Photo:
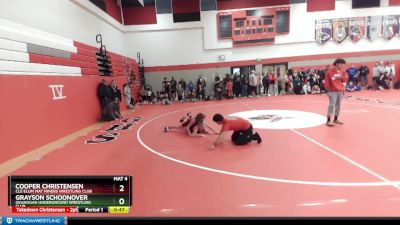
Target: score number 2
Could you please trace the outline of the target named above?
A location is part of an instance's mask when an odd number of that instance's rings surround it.
[[[119,204],[122,205],[124,205],[125,201],[124,198],[120,198],[119,200]],[[119,188],[120,193],[121,192],[124,192],[124,185],[119,185],[120,190]]]

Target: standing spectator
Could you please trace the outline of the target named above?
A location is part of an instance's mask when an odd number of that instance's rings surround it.
[[[223,96],[228,97],[227,94],[226,88],[225,88],[230,79],[230,74],[225,74],[225,78],[224,78],[222,83],[223,91]]]
[[[254,70],[252,71],[251,72],[249,76],[249,82],[250,94],[254,97],[257,91],[257,85],[255,72]]]
[[[190,101],[195,101],[195,86],[193,82],[191,81],[189,81],[187,89],[188,89],[188,97]]]
[[[304,70],[304,68],[300,68],[300,70],[298,72],[298,76],[302,83],[303,82],[304,82],[306,78],[306,74]]]
[[[214,79],[214,87],[215,99],[220,100],[222,100],[223,90],[222,86],[222,84],[223,86],[222,81],[219,75],[220,74],[216,74],[216,77]]]
[[[285,94],[286,92],[286,85],[288,80],[288,76],[285,74],[279,74],[278,77],[280,89],[279,93],[281,94]]]
[[[269,75],[264,73],[262,80],[262,84],[264,88],[263,92],[264,90],[263,94],[266,95],[268,94],[269,80]]]
[[[184,89],[182,87],[181,83],[178,83],[177,89],[178,101],[183,102],[184,98],[183,99]]]
[[[341,102],[343,97],[343,93],[345,89],[345,86],[348,80],[347,74],[343,71],[343,67],[346,63],[344,59],[336,59],[333,64],[334,66],[326,75],[325,85],[328,92],[329,100],[329,104],[327,116],[327,126],[333,126],[336,124],[344,124],[337,119],[340,113]],[[331,119],[334,112],[334,119],[332,122]]]
[[[241,75],[241,96],[244,97],[248,97],[248,86],[249,82],[248,77],[244,76],[246,75]]]
[[[241,82],[240,75],[239,73],[235,73],[234,75],[233,82],[233,86],[234,96],[236,97],[240,97],[241,95]]]
[[[302,81],[300,77],[297,73],[296,71],[293,76],[293,92],[298,95],[301,95],[303,92],[303,85]]]
[[[167,94],[169,99],[170,99],[171,95],[171,85],[169,81],[168,81],[166,77],[164,77],[164,81],[162,83],[162,87],[163,91]]]
[[[206,82],[203,75],[200,75],[200,76],[197,83],[197,91],[198,97],[201,96],[205,99],[206,95],[206,91],[205,90],[206,86]]]
[[[278,94],[278,85],[277,87],[278,83],[277,78],[275,74],[276,73],[272,71],[271,73],[270,71],[269,77],[269,81],[268,96],[277,96]]]
[[[132,94],[132,83],[130,82],[128,82],[124,87],[125,103],[128,109],[134,109],[134,98]]]
[[[256,94],[259,95],[261,94],[262,80],[261,74],[259,73],[257,73],[256,76],[256,87],[257,91],[256,89]]]
[[[385,73],[386,69],[385,68],[384,62],[382,61],[380,61],[378,65],[378,69],[379,73],[380,76]]]
[[[177,96],[176,90],[177,88],[177,82],[172,75],[170,83],[171,85],[171,101],[175,101]]]
[[[111,99],[119,98],[117,99],[119,100],[118,103],[119,104],[121,97],[121,92],[117,85],[115,80],[112,80],[111,83],[110,87],[111,91]]]
[[[228,99],[229,99],[233,98],[233,82],[231,78],[227,83],[226,86],[227,95]]]
[[[362,86],[362,87],[366,88],[368,85],[368,81],[369,69],[367,65],[365,64],[364,64],[360,66],[359,71],[359,79]]]
[[[358,79],[359,71],[354,65],[350,65],[352,66],[345,71],[348,73],[349,81],[350,81],[356,84],[358,83]]]
[[[293,73],[292,75],[288,75],[287,89],[289,94],[293,94],[294,93],[293,86]]]
[[[389,76],[390,84],[390,88],[392,89],[394,88],[394,84],[393,83],[395,79],[395,64],[392,62],[390,65],[390,72]]]
[[[105,79],[102,79],[101,83],[99,85],[97,90],[97,94],[100,100],[100,106],[101,114],[103,117],[103,112],[105,107],[108,102],[112,100],[111,97],[111,91],[109,87],[108,88],[107,83]]]
[[[380,77],[380,72],[381,74],[380,70],[379,65],[378,63],[375,63],[373,70],[373,76],[374,88],[375,90],[378,89]]]
[[[181,78],[178,84],[180,84],[183,90],[182,96],[183,98],[184,101],[186,99],[185,95],[186,97],[186,91],[187,85],[183,78]]]

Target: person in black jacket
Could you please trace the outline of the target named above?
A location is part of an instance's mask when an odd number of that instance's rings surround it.
[[[102,79],[102,80],[98,87],[97,92],[98,97],[99,97],[101,110],[101,114],[103,117],[103,111],[107,103],[112,100],[111,91],[109,87],[108,88],[107,83],[105,79]]]
[[[110,121],[117,120],[122,118],[122,116],[120,112],[119,102],[120,102],[118,98],[114,98],[114,100],[108,102],[103,110],[103,121]]]
[[[170,101],[175,101],[175,100],[177,96],[177,82],[174,78],[173,75],[170,82],[171,88],[171,92]]]
[[[114,79],[113,81],[112,79],[110,87],[111,95],[111,99],[114,100],[116,98],[118,98],[120,101],[121,97],[121,92],[116,83]]]
[[[200,76],[197,82],[197,93],[198,91],[197,95],[199,99],[200,95],[202,98],[200,99],[205,99],[206,95],[206,91],[205,90],[206,86],[206,82],[204,78],[203,79],[203,75],[200,75]]]
[[[241,94],[241,81],[240,74],[236,73],[234,75],[233,81],[233,85],[234,95],[235,97],[239,97]]]

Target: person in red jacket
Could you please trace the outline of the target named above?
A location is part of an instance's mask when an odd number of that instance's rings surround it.
[[[231,137],[232,142],[237,145],[245,145],[253,141],[257,141],[257,143],[261,143],[261,138],[258,133],[253,133],[253,129],[252,125],[249,121],[239,117],[231,117],[225,118],[220,114],[215,114],[213,117],[213,121],[222,126],[221,130],[217,139],[209,148],[214,149],[218,144],[222,142],[226,133],[230,131],[234,131]]]
[[[333,64],[335,68],[328,70],[325,80],[325,88],[329,97],[329,104],[328,108],[327,121],[326,125],[331,127],[337,124],[344,124],[337,119],[340,113],[340,109],[347,81],[348,81],[348,76],[345,71],[343,71],[344,64],[346,63],[344,59],[339,58],[335,60]],[[334,112],[334,118],[332,122],[331,118]]]

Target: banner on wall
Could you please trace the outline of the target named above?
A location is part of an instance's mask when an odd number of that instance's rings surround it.
[[[316,21],[315,30],[315,38],[320,44],[324,44],[329,41],[332,37],[332,21],[328,19],[329,20],[318,20]]]
[[[345,19],[336,19],[332,20],[333,28],[333,39],[339,43],[341,43],[347,38],[348,34],[348,18],[343,18]]]
[[[399,34],[399,29],[398,16],[396,15],[390,15],[386,16],[383,16],[382,29],[382,33],[384,38],[388,40],[390,40],[394,37]]]
[[[349,28],[350,38],[356,43],[360,40],[365,36],[365,28],[366,30],[365,22],[365,18],[363,17],[359,17],[357,18],[350,18],[349,21]]]
[[[370,16],[368,17],[367,18],[367,36],[370,41],[373,41],[377,39],[381,36],[382,26],[382,16]]]

